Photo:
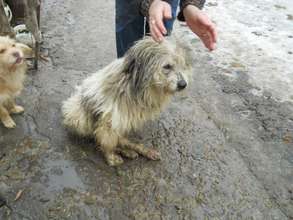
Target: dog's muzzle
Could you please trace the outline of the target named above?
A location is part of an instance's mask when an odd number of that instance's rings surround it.
[[[178,75],[177,90],[180,91],[186,88],[187,84],[187,83],[184,79],[181,73],[178,74]]]
[[[180,80],[177,84],[177,88],[179,91],[185,89],[187,85],[187,84],[185,80]]]

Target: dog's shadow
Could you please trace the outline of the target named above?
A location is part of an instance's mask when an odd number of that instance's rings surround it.
[[[70,131],[66,130],[66,141],[67,139],[66,150],[67,152],[73,160],[77,162],[80,161],[90,161],[90,162],[95,164],[99,164],[103,159],[101,152],[99,152],[97,145],[94,138],[88,137],[81,137]]]

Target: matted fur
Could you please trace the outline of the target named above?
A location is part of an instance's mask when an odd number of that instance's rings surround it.
[[[27,67],[24,57],[26,53],[28,54],[32,52],[30,48],[23,44],[17,43],[12,39],[8,37],[0,37],[0,119],[6,128],[12,128],[16,126],[15,123],[10,116],[11,113],[21,113],[24,109],[20,106],[15,105],[15,97],[18,96],[23,88],[23,83],[25,79],[25,75]]]
[[[112,163],[107,155],[110,151],[110,154],[115,153],[117,146],[126,141],[125,137],[129,131],[138,129],[147,121],[153,119],[159,114],[169,101],[172,96],[178,89],[178,81],[182,80],[187,83],[188,81],[191,68],[191,64],[186,62],[190,60],[186,54],[186,50],[173,39],[164,40],[164,43],[158,43],[147,37],[131,47],[124,57],[116,60],[98,72],[85,79],[70,98],[63,103],[62,110],[64,117],[64,124],[80,135],[85,136],[94,136],[105,154],[107,160],[110,165],[118,165]]]

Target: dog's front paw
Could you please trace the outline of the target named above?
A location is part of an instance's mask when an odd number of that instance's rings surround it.
[[[16,126],[16,125],[12,118],[9,118],[2,120],[3,123],[6,128],[15,128]]]
[[[152,160],[159,160],[161,159],[161,155],[159,151],[153,149],[149,149],[147,153],[145,155],[146,157]]]
[[[116,154],[113,153],[105,155],[106,157],[106,158],[108,165],[112,166],[116,166],[120,165],[124,162],[121,156],[120,156]]]
[[[24,112],[24,108],[22,106],[16,105],[11,109],[11,113],[18,114],[19,114]]]

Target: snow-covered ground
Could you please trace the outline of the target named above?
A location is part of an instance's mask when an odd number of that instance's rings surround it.
[[[271,0],[258,0],[254,1],[248,0],[226,0],[224,1],[208,1],[204,9],[216,24],[219,33],[217,50],[210,54],[215,65],[223,68],[223,73],[233,77],[233,75],[230,71],[231,67],[236,68],[242,71],[247,71],[251,83],[259,88],[259,90],[252,90],[253,93],[261,95],[265,91],[271,92],[274,98],[281,101],[289,101],[293,102],[293,1],[289,0],[283,0],[279,1]],[[194,38],[193,34],[189,33],[190,38]]]

